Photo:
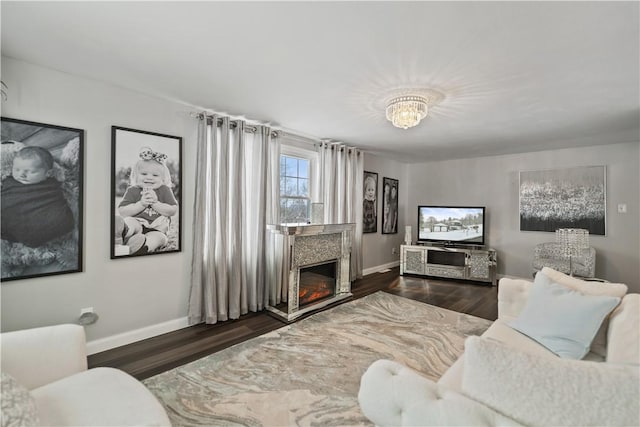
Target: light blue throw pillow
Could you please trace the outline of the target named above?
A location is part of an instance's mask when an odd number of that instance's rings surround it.
[[[581,360],[589,351],[591,343],[605,318],[620,303],[620,298],[616,297],[587,295],[554,282],[544,274],[537,274],[534,283],[531,288],[527,302],[521,314],[508,325],[514,329],[530,337],[562,358]]]

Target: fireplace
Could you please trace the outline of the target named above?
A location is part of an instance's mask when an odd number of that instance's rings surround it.
[[[327,306],[336,302],[352,297],[350,271],[351,240],[354,224],[315,224],[298,226],[278,225],[268,225],[272,238],[269,255],[271,272],[268,278],[269,302],[266,308],[269,312],[286,321],[291,321],[304,314]]]
[[[302,308],[310,304],[319,302],[327,298],[331,298],[335,295],[336,279],[336,261],[301,267],[299,271],[300,276],[299,281],[299,294],[298,298],[299,307]]]

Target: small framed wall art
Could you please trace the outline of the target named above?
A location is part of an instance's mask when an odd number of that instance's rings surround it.
[[[383,177],[383,207],[382,234],[398,234],[398,179]]]
[[[373,233],[377,232],[377,209],[378,173],[372,172],[364,171],[363,190],[363,233]]]
[[[78,272],[83,269],[83,192],[84,130],[2,117],[1,121],[2,149],[1,229],[1,255],[2,259],[1,280],[5,281]]]
[[[178,252],[181,250],[181,227],[182,138],[151,132],[112,126],[111,233],[111,259],[117,258]]]

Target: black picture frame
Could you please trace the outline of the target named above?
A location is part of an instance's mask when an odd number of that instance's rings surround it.
[[[110,249],[111,259],[117,259],[180,252],[182,247],[182,137],[116,126],[112,126],[111,201],[111,240]],[[140,167],[140,177],[134,172],[134,183],[130,182],[132,170],[138,171]]]
[[[377,233],[377,219],[378,217],[377,212],[378,190],[378,174],[374,172],[364,171],[363,178],[363,233]],[[369,194],[367,194],[367,189],[373,188],[374,197],[372,201]]]
[[[0,117],[2,151],[2,193],[0,197],[2,232],[1,249],[2,265],[0,278],[2,282],[39,277],[83,272],[84,129],[80,129],[17,119]],[[25,162],[43,168],[36,179],[23,175]],[[39,147],[23,154],[14,174],[16,153],[26,147]]]
[[[576,228],[587,229],[591,235],[606,235],[606,166],[584,166],[560,169],[531,171],[521,171],[519,175],[519,215],[521,231],[533,231],[554,232],[560,228]]]
[[[382,234],[398,234],[398,191],[399,181],[393,178],[383,177],[383,183],[382,218]]]

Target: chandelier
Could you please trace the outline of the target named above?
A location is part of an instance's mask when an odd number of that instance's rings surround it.
[[[427,100],[425,97],[412,95],[395,97],[389,102],[386,108],[386,118],[396,127],[406,129],[416,126],[421,120],[427,116],[428,110]]]

